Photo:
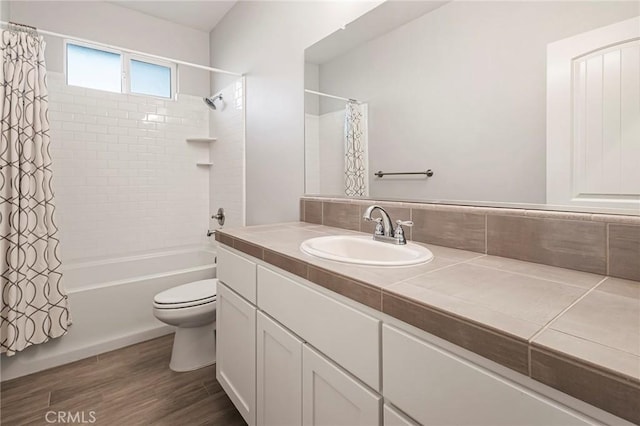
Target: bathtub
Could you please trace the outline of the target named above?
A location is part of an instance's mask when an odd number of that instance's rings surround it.
[[[88,357],[170,333],[174,330],[153,317],[152,304],[153,296],[159,292],[175,286],[193,281],[216,277],[215,251],[210,248],[193,248],[103,260],[64,265],[63,278],[69,297],[70,310],[73,322],[67,335],[41,345],[35,345],[12,357],[1,356],[0,376],[3,381]]]

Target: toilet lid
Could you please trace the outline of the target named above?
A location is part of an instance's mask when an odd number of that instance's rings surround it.
[[[197,281],[171,288],[155,295],[154,302],[160,304],[182,304],[190,302],[207,302],[215,299],[218,279],[208,279],[206,280]]]

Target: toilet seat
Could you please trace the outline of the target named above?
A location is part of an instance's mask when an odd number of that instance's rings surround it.
[[[154,297],[153,306],[157,309],[177,309],[186,308],[216,302],[217,279],[208,279],[193,282],[172,288],[159,293]]]

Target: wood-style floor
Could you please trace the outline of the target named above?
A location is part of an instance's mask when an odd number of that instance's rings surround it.
[[[0,415],[0,424],[4,426],[19,425],[41,425],[60,424],[51,412],[84,413],[84,419],[75,418],[88,424],[115,426],[160,425],[182,426],[201,425],[245,425],[244,421],[215,378],[215,365],[190,372],[178,373],[171,371],[168,366],[171,354],[173,335],[159,338],[2,383],[0,389],[1,410]],[[90,422],[92,410],[96,422]]]

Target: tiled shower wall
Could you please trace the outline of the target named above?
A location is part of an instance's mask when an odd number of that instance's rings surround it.
[[[180,95],[177,101],[134,95],[127,95],[67,86],[61,73],[48,73],[51,137],[56,205],[56,220],[60,231],[61,249],[64,262],[126,255],[180,246],[204,243],[209,209],[209,169],[196,166],[196,162],[207,158],[209,145],[199,143],[186,143],[185,138],[209,136],[208,110],[200,97]]]
[[[307,193],[328,194],[336,194],[341,193],[344,182],[344,129],[345,113],[344,109],[319,115],[305,114],[305,189]]]
[[[211,112],[211,135],[218,140],[211,144],[210,153],[212,161],[210,187],[210,211],[214,214],[220,206],[225,209],[225,221],[224,228],[244,226],[245,222],[244,147],[244,96],[242,78],[216,93],[221,93],[225,102],[225,107]],[[211,220],[210,229],[216,229],[220,227],[216,220]]]

